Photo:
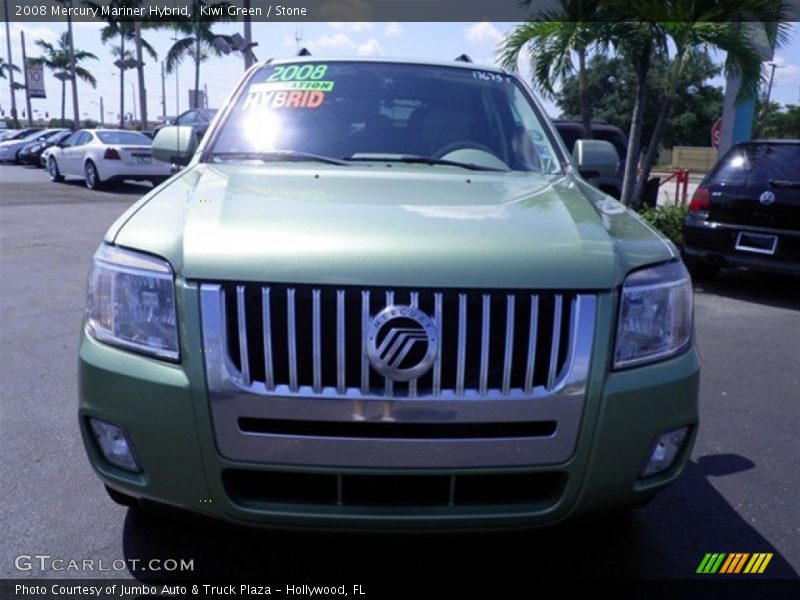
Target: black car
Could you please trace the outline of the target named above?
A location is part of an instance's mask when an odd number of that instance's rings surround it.
[[[182,126],[191,126],[194,130],[198,141],[203,137],[218,109],[201,108],[203,109],[191,109],[183,113],[169,123],[165,123],[154,130],[154,133],[157,133],[159,129],[167,125]]]
[[[616,149],[620,159],[617,172],[612,175],[606,175],[592,179],[592,183],[598,188],[617,199],[621,198],[621,191],[628,145],[628,138],[621,129],[613,125],[597,123],[592,123],[592,134],[594,139],[611,142]],[[565,120],[554,120],[554,124],[569,152],[572,152],[575,142],[584,137],[584,130],[581,122]]]
[[[711,277],[722,267],[745,267],[785,273],[800,274],[800,140],[780,140],[776,141],[753,141],[736,144],[729,149],[700,184],[693,197],[683,226],[684,240],[683,252],[686,263],[697,278]]]
[[[38,167],[44,167],[40,162],[41,155],[44,150],[54,145],[59,143],[72,133],[68,128],[57,132],[42,140],[37,140],[26,145],[18,152],[17,159],[20,164],[29,165],[34,165]]]

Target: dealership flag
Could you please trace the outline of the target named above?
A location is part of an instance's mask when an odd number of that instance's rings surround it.
[[[43,65],[34,59],[27,59],[26,62],[28,91],[29,98],[46,98],[44,75],[44,69]]]

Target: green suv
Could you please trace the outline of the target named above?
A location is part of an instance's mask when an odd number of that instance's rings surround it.
[[[239,82],[198,146],[190,128],[165,127],[154,140],[154,156],[187,166],[132,206],[111,226],[93,259],[79,363],[79,422],[90,461],[114,500],[131,505],[173,507],[244,524],[303,528],[438,529],[538,526],[597,511],[641,504],[682,474],[696,434],[699,361],[694,340],[691,282],[674,246],[615,200],[587,184],[583,178],[615,172],[617,153],[606,141],[578,140],[571,157],[529,89],[512,73],[463,61],[448,63],[302,58],[258,64]]]

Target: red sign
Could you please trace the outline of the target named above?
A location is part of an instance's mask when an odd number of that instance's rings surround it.
[[[719,149],[721,133],[722,124],[722,120],[720,117],[714,124],[711,129],[711,146],[716,149]]]

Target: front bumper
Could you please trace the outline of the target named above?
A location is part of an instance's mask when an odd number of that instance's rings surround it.
[[[697,431],[699,359],[695,349],[662,363],[610,374],[608,369],[615,299],[612,294],[600,295],[590,377],[575,450],[567,460],[534,466],[491,466],[420,469],[274,464],[225,459],[216,446],[212,414],[206,389],[200,323],[200,304],[197,286],[179,282],[177,292],[181,315],[181,365],[170,364],[102,345],[84,333],[81,341],[79,365],[80,427],[91,464],[106,485],[131,497],[167,505],[246,525],[321,529],[332,528],[386,530],[417,528],[429,530],[495,529],[555,523],[577,515],[636,504],[674,481],[683,472]],[[230,473],[256,477],[263,474],[316,475],[327,477],[424,475],[450,477],[527,475],[538,481],[558,482],[550,495],[524,502],[467,504],[458,506],[349,506],[309,502],[303,503],[252,500],[235,495],[230,485]],[[102,458],[87,421],[91,416],[126,428],[144,471],[134,475],[112,466]],[[668,471],[642,481],[638,476],[659,434],[686,425],[692,429],[674,465]],[[291,477],[273,481],[293,482]]]
[[[683,227],[684,240],[683,253],[687,259],[706,262],[723,267],[744,267],[773,272],[791,274],[800,274],[800,232],[796,231],[768,229],[743,225],[720,223],[687,219]],[[774,254],[765,254],[743,250],[736,248],[738,235],[743,232],[761,235],[777,236]]]

